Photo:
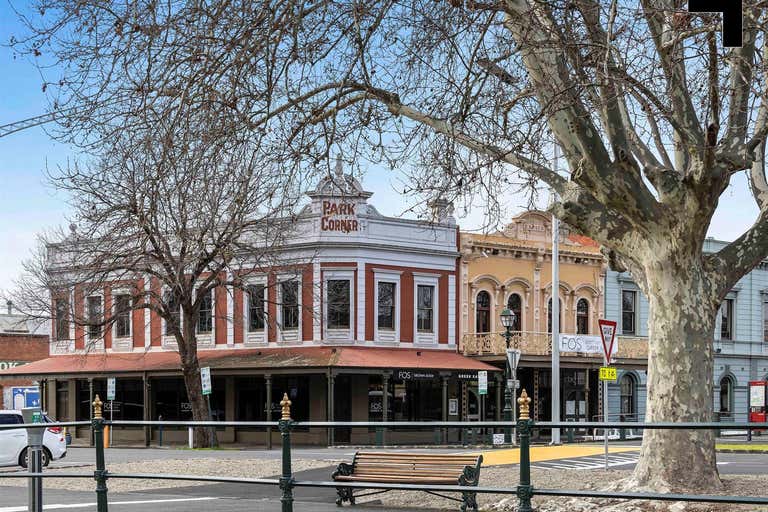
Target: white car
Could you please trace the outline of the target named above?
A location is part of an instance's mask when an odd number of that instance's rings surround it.
[[[25,428],[17,428],[13,429],[0,429],[0,466],[9,466],[18,465],[27,468],[27,433]],[[66,457],[66,439],[62,428],[54,426],[45,429],[43,440],[43,447],[42,460],[43,466],[47,466],[51,460],[57,460]],[[0,410],[0,425],[23,424],[22,411],[14,410]],[[44,416],[46,423],[54,422],[49,417]]]

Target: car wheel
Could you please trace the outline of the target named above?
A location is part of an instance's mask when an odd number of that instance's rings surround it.
[[[43,447],[41,457],[42,466],[46,467],[50,464],[51,456],[47,448]],[[19,465],[23,468],[28,469],[28,448],[25,448],[21,454],[19,460]]]

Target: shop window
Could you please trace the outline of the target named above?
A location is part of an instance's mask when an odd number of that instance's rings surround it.
[[[763,303],[763,334],[764,342],[768,343],[768,301],[764,302]]]
[[[274,376],[272,384],[272,419],[276,420],[280,418],[281,407],[280,402],[286,392],[292,403],[291,408],[291,418],[296,421],[309,421],[310,387],[310,376]]]
[[[512,331],[522,331],[522,300],[520,294],[514,293],[509,296],[507,303],[507,308],[515,315],[513,320]]]
[[[349,329],[350,325],[350,307],[351,303],[350,296],[350,280],[329,280],[326,282],[327,292],[327,327],[330,329]]]
[[[589,304],[586,298],[580,298],[577,303],[577,334],[589,334]]]
[[[191,404],[188,400],[184,380],[180,378],[165,378],[163,379],[154,379],[152,383],[154,391],[154,408],[155,419],[162,416],[163,420],[176,421],[192,421],[192,411]],[[224,413],[225,399],[225,380],[221,378],[212,378],[212,392],[210,396],[212,419],[217,422],[225,419]]]
[[[93,398],[98,394],[104,403],[103,410],[104,418],[109,419],[131,421],[139,421],[144,419],[144,404],[143,383],[142,379],[117,378],[115,384],[115,400],[110,403],[106,398],[106,379],[93,379]],[[78,399],[77,410],[77,421],[90,420],[92,413],[92,399],[88,381],[80,378],[76,383],[76,395]],[[63,410],[59,415],[60,421],[65,413]],[[65,391],[63,401],[67,399]]]
[[[628,335],[636,335],[636,292],[631,290],[622,290],[622,333]]]
[[[477,294],[476,301],[476,333],[486,333],[490,332],[490,307],[491,303],[490,296],[487,291],[482,291]]]
[[[203,295],[198,311],[197,334],[210,334],[213,330],[213,290],[209,289],[203,292]]]
[[[60,298],[55,300],[56,330],[56,340],[66,340],[70,339],[69,326],[69,302],[67,298]]]
[[[381,330],[395,330],[395,303],[396,283],[388,282],[378,282],[378,328]]]
[[[235,402],[236,406],[235,415],[235,421],[267,421],[266,412],[266,383],[264,378],[260,377],[239,377],[234,379],[235,387]]]
[[[390,381],[390,397],[394,403],[391,408],[392,414],[389,419],[393,421],[442,421],[442,383],[438,380]]]
[[[114,297],[115,325],[115,338],[125,338],[131,336],[131,297],[125,293]]]
[[[729,376],[724,376],[720,382],[720,403],[719,416],[721,420],[731,418],[733,413],[733,404],[734,386],[733,379]]]
[[[265,325],[265,311],[264,307],[265,299],[265,287],[262,283],[255,285],[251,285],[247,287],[248,305],[248,328],[249,332],[263,331]]]
[[[720,338],[723,340],[733,340],[733,299],[725,299],[721,306],[721,334]]]
[[[299,283],[295,280],[285,281],[280,283],[281,299],[281,315],[282,329],[287,330],[298,329],[299,325],[299,317],[298,294]]]
[[[384,395],[383,380],[380,375],[369,375],[368,410],[368,421],[373,422],[383,421],[383,401]],[[388,420],[392,419],[393,398],[392,393],[392,387],[389,385],[387,390],[388,396]]]
[[[630,374],[626,374],[621,378],[620,385],[620,405],[621,421],[634,421],[636,413],[636,393],[637,383],[635,378]]]
[[[89,338],[94,339],[101,337],[102,310],[102,296],[90,296],[87,298],[88,332]]]
[[[165,305],[168,312],[168,316],[165,320],[165,329],[164,331],[166,336],[173,336],[176,329],[181,330],[180,317],[180,305],[178,300],[174,293],[170,291],[165,294],[164,299]]]
[[[430,333],[434,331],[433,321],[434,301],[434,291],[435,287],[430,285],[417,285],[417,328],[418,332],[426,332]]]
[[[547,312],[548,316],[548,328],[547,332],[552,334],[552,314],[553,304],[551,297],[548,302]],[[558,309],[558,319],[559,331],[562,332],[563,330],[562,318],[559,306]],[[559,298],[557,303],[560,304]]]

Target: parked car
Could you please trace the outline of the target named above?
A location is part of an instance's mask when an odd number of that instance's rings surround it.
[[[25,428],[0,429],[0,466],[8,466],[19,465],[26,468],[28,460],[27,455],[27,433]],[[43,447],[42,460],[43,466],[47,466],[51,460],[57,460],[66,457],[66,444],[65,435],[62,428],[57,426],[53,426],[45,429],[43,440]],[[23,418],[20,410],[0,410],[0,425],[23,424]],[[45,423],[54,423],[50,417],[44,416]]]

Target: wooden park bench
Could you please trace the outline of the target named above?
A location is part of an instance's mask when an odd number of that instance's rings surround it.
[[[340,463],[331,477],[336,482],[377,483],[478,486],[482,455],[462,454],[458,455],[448,454],[364,452],[356,452],[352,463]],[[388,490],[382,490],[354,495],[353,488],[340,486],[337,490],[338,497],[336,501],[338,507],[347,501],[354,506],[356,498],[385,492]],[[462,492],[462,498],[460,499],[430,491],[423,491],[435,495],[461,502],[461,511],[478,510],[475,492]]]

